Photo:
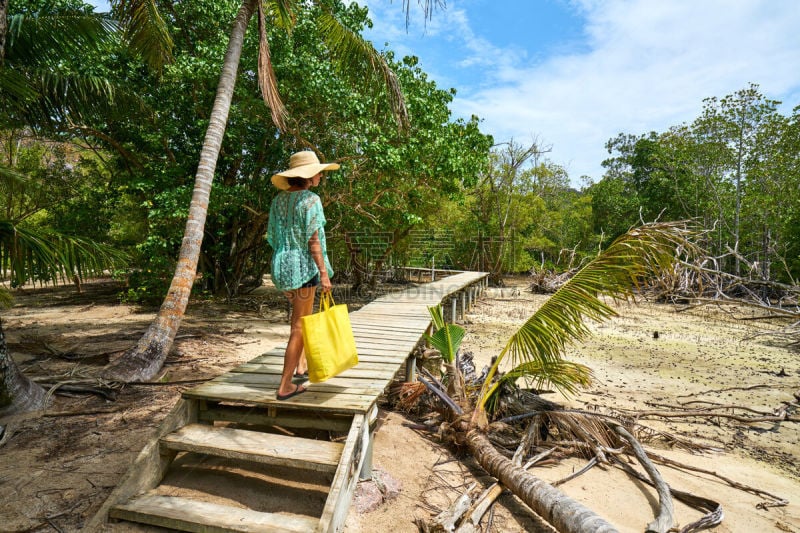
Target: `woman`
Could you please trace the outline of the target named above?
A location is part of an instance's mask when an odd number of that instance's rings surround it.
[[[322,164],[311,150],[294,153],[290,158],[290,168],[271,177],[273,185],[282,191],[272,200],[267,234],[268,240],[273,249],[272,266],[272,280],[276,287],[284,292],[291,305],[291,323],[290,336],[285,353],[283,370],[277,394],[277,400],[284,400],[305,392],[305,386],[293,383],[293,378],[304,379],[307,375],[307,366],[303,351],[301,317],[311,314],[317,285],[321,286],[323,292],[331,292],[330,277],[334,275],[327,256],[324,226],[326,222],[319,196],[309,190],[319,184],[323,171],[339,169],[339,165],[334,163]]]

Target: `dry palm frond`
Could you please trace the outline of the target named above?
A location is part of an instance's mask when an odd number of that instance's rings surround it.
[[[263,99],[265,103],[270,109],[273,123],[281,130],[286,130],[285,118],[287,114],[285,107],[278,91],[277,80],[274,71],[271,59],[268,39],[267,38],[265,17],[262,2],[258,2],[258,9],[259,46],[258,67],[258,80]]]
[[[396,406],[400,409],[406,412],[414,411],[420,399],[426,392],[426,387],[420,382],[403,382],[397,389],[392,391],[397,396]]]

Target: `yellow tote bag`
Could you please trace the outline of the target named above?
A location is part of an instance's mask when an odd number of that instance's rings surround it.
[[[346,304],[336,305],[330,293],[321,293],[318,312],[301,318],[305,353],[308,363],[309,379],[311,383],[323,382],[358,364],[357,351]]]

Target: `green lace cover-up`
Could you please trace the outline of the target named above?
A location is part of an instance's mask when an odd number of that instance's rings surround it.
[[[319,274],[319,270],[312,257],[309,248],[309,241],[315,232],[318,232],[324,262],[328,275],[332,277],[334,273],[327,256],[326,239],[324,229],[326,221],[319,196],[308,190],[282,191],[272,201],[268,225],[267,238],[273,249],[272,268],[272,281],[279,290],[286,291],[298,288]]]

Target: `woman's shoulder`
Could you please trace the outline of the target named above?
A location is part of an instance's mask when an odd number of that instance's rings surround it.
[[[305,205],[310,207],[316,204],[321,204],[320,197],[315,193],[307,189],[296,193],[300,195],[300,201]]]

